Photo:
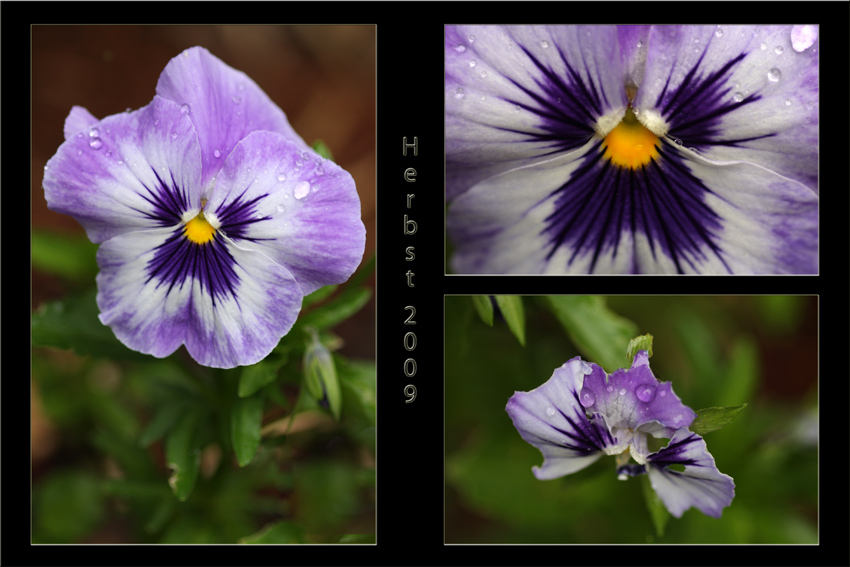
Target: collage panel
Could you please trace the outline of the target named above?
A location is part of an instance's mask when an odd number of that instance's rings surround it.
[[[445,544],[813,544],[819,542],[819,297],[808,295],[727,295],[491,296],[445,295]]]
[[[447,274],[819,274],[819,25],[551,25],[446,25],[445,30],[445,110]]]

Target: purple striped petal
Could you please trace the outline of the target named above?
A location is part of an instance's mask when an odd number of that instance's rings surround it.
[[[509,399],[506,410],[523,439],[540,450],[545,459],[541,467],[533,467],[532,471],[538,479],[549,480],[575,472],[589,466],[605,453],[611,454],[625,450],[628,445],[621,445],[613,438],[600,414],[589,418],[586,414],[579,397],[585,375],[591,372],[605,372],[595,365],[589,365],[577,357],[560,366],[546,383],[528,392],[517,392]]]
[[[722,473],[717,469],[714,459],[708,451],[704,440],[700,436],[685,429],[680,429],[673,435],[668,446],[647,456],[647,470],[651,485],[670,513],[678,518],[690,507],[695,507],[705,514],[717,518],[721,516],[723,508],[730,505],[734,497],[735,486],[732,478]],[[684,471],[669,469],[671,465],[684,466]]]

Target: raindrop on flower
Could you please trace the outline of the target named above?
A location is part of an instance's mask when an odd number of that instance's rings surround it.
[[[472,69],[473,68],[477,65],[476,60],[475,61],[474,59],[469,61],[469,65]]]
[[[279,173],[277,176],[278,181],[282,182],[286,180],[286,175],[283,173]]]
[[[547,405],[546,412],[548,416],[553,416],[555,413],[554,407],[548,406]]]
[[[237,96],[233,96],[232,99],[233,103],[237,104],[241,103],[242,98],[240,96],[236,95]]]
[[[587,388],[582,388],[579,396],[582,406],[587,407],[592,406],[595,402],[595,396],[591,390]]]
[[[98,128],[93,126],[90,130],[89,135],[92,138],[99,138],[100,133]]]
[[[465,45],[460,44],[455,47],[455,51],[459,53],[461,53],[465,52],[467,48],[466,47]]]
[[[792,104],[792,100],[791,99],[787,99],[785,102],[786,106],[790,106]]]
[[[542,40],[540,43],[541,47],[545,49],[547,49],[550,45],[548,41],[546,40]]]
[[[740,102],[744,99],[744,95],[742,93],[738,92],[736,92],[735,94],[734,92],[733,98],[736,102]]]
[[[781,46],[777,46],[774,51],[778,55],[782,54],[784,52],[784,48]]]
[[[773,82],[778,82],[781,77],[781,73],[779,69],[777,68],[773,68],[769,70],[767,75],[769,80]]]
[[[309,183],[306,181],[302,181],[294,188],[294,196],[296,199],[300,199],[304,197],[309,193],[310,187]]]
[[[626,394],[627,390],[624,388],[623,388],[619,390],[619,394],[620,396],[624,396]]]
[[[103,144],[101,140],[98,138],[92,138],[89,145],[93,149],[97,150],[101,148]]]
[[[277,211],[280,213],[283,213],[285,210],[285,208],[283,204],[279,204],[277,207]]]
[[[767,48],[767,44],[764,42],[763,41],[760,45],[760,49],[762,50],[766,50]]]
[[[586,362],[582,360],[581,362],[580,360],[581,366],[581,370],[582,374],[587,375],[591,374],[593,370],[591,366]]]
[[[217,149],[213,151],[214,157],[219,158],[221,155],[221,153],[219,149]]]
[[[465,94],[465,90],[461,87],[458,87],[455,93],[455,97],[456,99],[460,99],[464,98]]]
[[[172,140],[176,140],[177,136],[177,134],[176,132],[172,132],[171,136]]]
[[[187,104],[183,104],[180,108],[181,113],[186,114],[190,112],[190,106]]]
[[[722,28],[718,27],[715,31],[715,34],[717,38],[722,37],[724,32]]]
[[[655,397],[657,386],[653,384],[642,384],[637,387],[635,391],[636,395],[640,401],[647,403],[652,401]]]

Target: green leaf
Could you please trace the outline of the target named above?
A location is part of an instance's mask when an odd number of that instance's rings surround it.
[[[241,399],[251,396],[256,392],[276,379],[280,362],[271,361],[267,358],[255,364],[246,367],[242,370],[239,378],[238,395]]]
[[[483,322],[492,328],[493,324],[493,318],[494,312],[490,296],[472,296],[471,299],[476,311]]]
[[[166,457],[168,465],[172,470],[172,474],[168,481],[176,497],[184,502],[192,492],[198,475],[201,451],[199,444],[199,436],[198,431],[201,415],[199,410],[191,410],[183,416],[175,428],[171,431],[166,439]]]
[[[108,358],[119,359],[152,360],[149,356],[130,350],[117,339],[110,328],[102,324],[98,317],[99,311],[96,302],[96,289],[91,289],[83,294],[58,301],[43,304],[32,316],[32,345],[65,349],[71,349],[79,355],[90,355]]]
[[[239,464],[242,468],[249,464],[253,459],[260,444],[264,401],[262,393],[250,397],[237,399],[234,404],[231,415],[231,435],[233,447]]]
[[[371,297],[371,289],[367,287],[360,287],[346,289],[326,304],[320,306],[301,317],[297,323],[303,328],[311,326],[320,331],[334,326],[350,317],[364,306]]]
[[[509,328],[519,341],[521,345],[525,346],[525,315],[521,296],[509,295],[511,296],[500,295],[496,295],[495,300]]]
[[[325,400],[337,422],[340,417],[342,400],[342,396],[338,378],[333,358],[330,352],[319,339],[314,331],[312,340],[305,350],[303,367],[306,386],[310,394],[318,400]]]
[[[171,430],[177,422],[181,415],[185,412],[186,404],[182,402],[163,405],[157,408],[152,419],[143,430],[139,438],[139,444],[144,447],[148,446]]]
[[[93,281],[98,271],[96,260],[97,245],[90,241],[85,237],[34,230],[31,234],[31,255],[33,268],[71,280],[80,282]]]
[[[693,432],[701,436],[721,428],[732,421],[748,404],[743,404],[738,406],[705,408],[696,412],[697,416],[691,425],[689,429]]]
[[[53,472],[37,486],[34,498],[34,527],[43,543],[67,543],[76,542],[98,526],[104,515],[104,498],[97,478],[88,473],[74,470]]]
[[[331,151],[329,147],[326,143],[319,139],[317,139],[311,148],[323,158],[333,161],[333,157]]]
[[[652,352],[653,337],[650,333],[633,338],[629,343],[627,349],[627,367],[630,367],[635,357],[639,351],[643,350],[647,351],[648,356],[652,358],[653,350]]]
[[[610,373],[622,367],[622,345],[628,344],[631,338],[637,334],[638,329],[635,323],[616,314],[608,309],[602,297],[597,296],[558,295],[547,298],[556,316],[566,330],[572,341],[587,360],[600,365]]]
[[[342,361],[338,360],[338,373],[343,392],[347,415],[354,414],[363,418],[369,426],[374,426],[376,422],[376,402],[377,398],[376,385],[376,367],[374,362],[358,362]]]
[[[652,488],[648,475],[641,475],[641,486],[646,506],[658,537],[663,537],[666,526],[671,516],[663,503]]]
[[[303,529],[298,525],[294,523],[280,521],[267,525],[259,531],[253,534],[240,539],[237,543],[244,544],[284,544],[305,543]]]

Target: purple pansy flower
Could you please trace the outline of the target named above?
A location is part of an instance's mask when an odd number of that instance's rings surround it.
[[[679,518],[689,507],[696,507],[708,516],[720,517],[723,508],[730,504],[734,496],[733,479],[719,471],[701,436],[687,430],[697,415],[673,393],[670,382],[659,382],[652,373],[646,351],[638,351],[630,369],[621,369],[608,376],[602,368],[575,357],[561,366],[546,383],[528,392],[517,392],[509,399],[506,410],[523,439],[540,450],[544,457],[544,465],[531,469],[538,479],[549,480],[581,470],[605,455],[615,455],[619,479],[647,473],[652,487],[671,514]],[[657,451],[648,449],[648,436],[670,439],[667,446]],[[684,470],[672,470],[669,466],[683,466]]]
[[[455,249],[450,265],[456,273],[795,273],[812,274],[818,271],[818,26],[446,26],[445,31],[445,94],[447,231]]]
[[[267,356],[296,321],[303,297],[322,286],[346,281],[361,261],[366,237],[356,187],[349,173],[312,151],[289,125],[285,115],[247,75],[228,66],[201,47],[194,47],[172,59],[161,74],[152,103],[138,110],[97,119],[82,107],[73,107],[64,125],[65,141],[46,165],[43,185],[49,209],[74,216],[84,227],[91,241],[101,244],[96,257],[101,271],[97,277],[100,318],[128,348],[159,357],[168,356],[184,343],[191,356],[203,365],[226,368],[255,363]]]

